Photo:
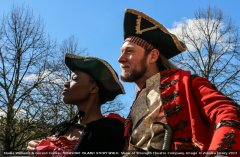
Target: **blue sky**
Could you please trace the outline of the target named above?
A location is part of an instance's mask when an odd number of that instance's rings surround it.
[[[73,35],[78,38],[80,47],[87,49],[88,55],[99,57],[108,61],[114,68],[119,75],[121,70],[117,61],[120,54],[120,47],[123,42],[123,22],[124,10],[127,8],[135,9],[143,12],[152,17],[168,28],[171,29],[176,22],[180,22],[184,19],[190,19],[194,17],[194,12],[199,8],[206,8],[210,5],[221,9],[225,15],[231,17],[237,26],[240,27],[240,15],[239,13],[240,1],[236,0],[163,0],[96,0],[41,0],[0,0],[0,18],[4,14],[8,13],[13,5],[20,6],[24,5],[32,9],[34,14],[37,18],[39,15],[44,23],[45,30],[51,37],[59,42]],[[126,106],[124,113],[126,115],[135,96],[135,87],[134,83],[123,83],[126,90],[127,94],[119,97]]]

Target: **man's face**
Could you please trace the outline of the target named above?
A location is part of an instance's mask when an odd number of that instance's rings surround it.
[[[147,60],[147,56],[145,54],[145,50],[141,47],[131,42],[127,41],[126,43],[125,41],[121,48],[121,55],[118,60],[119,63],[122,70],[121,74],[121,78],[123,81],[130,82],[135,82],[143,77],[146,72],[147,68],[147,63],[146,65]]]
[[[77,104],[75,105],[81,104],[81,102],[88,100],[90,93],[91,95],[91,90],[94,88],[92,87],[97,85],[96,84],[91,77],[86,73],[80,71],[76,71],[72,74],[71,79],[71,80],[67,82],[66,83],[65,81],[63,93],[62,91],[63,99],[64,103],[69,104]]]

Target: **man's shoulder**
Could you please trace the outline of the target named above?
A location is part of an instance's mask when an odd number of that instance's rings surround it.
[[[162,78],[167,78],[173,76],[179,75],[184,76],[190,76],[191,74],[191,72],[186,70],[180,69],[168,69],[160,72]]]

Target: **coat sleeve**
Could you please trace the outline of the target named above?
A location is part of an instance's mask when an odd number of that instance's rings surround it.
[[[192,80],[192,88],[195,98],[203,116],[209,123],[214,129],[213,135],[209,149],[209,151],[229,151],[240,150],[240,119],[239,106],[230,99],[225,96],[218,91],[207,79],[201,77],[197,77]]]

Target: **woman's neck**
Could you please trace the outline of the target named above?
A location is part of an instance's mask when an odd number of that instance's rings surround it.
[[[84,113],[83,117],[78,119],[78,123],[81,124],[86,124],[99,119],[103,117],[102,113],[101,115],[101,110],[100,106],[96,100],[96,99],[92,101],[88,101],[88,103],[83,104],[79,104],[78,106],[78,110],[84,112]]]

